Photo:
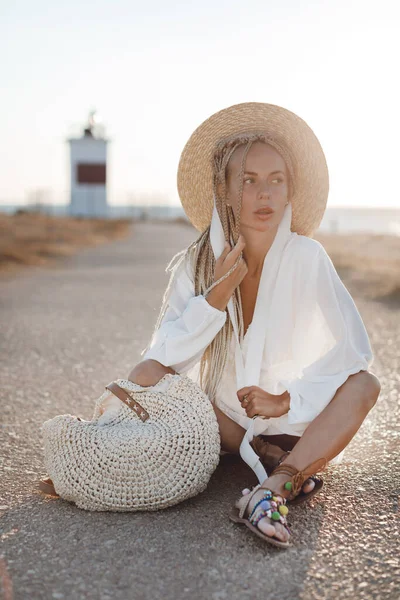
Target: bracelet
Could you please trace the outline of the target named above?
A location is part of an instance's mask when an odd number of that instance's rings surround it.
[[[232,272],[236,269],[242,257],[242,253],[241,253],[235,263],[229,270],[226,274],[221,277],[210,286],[204,293],[204,297],[206,297],[211,290],[217,285],[223,281],[228,277],[229,277]]]

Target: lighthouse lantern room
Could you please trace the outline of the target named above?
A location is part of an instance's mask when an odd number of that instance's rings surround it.
[[[105,137],[103,127],[96,115],[96,110],[89,113],[88,121],[83,131],[83,135],[78,138],[68,138],[70,149],[70,200],[69,211],[70,215],[93,217],[108,217],[108,210],[106,186],[107,178],[107,145],[108,141]]]

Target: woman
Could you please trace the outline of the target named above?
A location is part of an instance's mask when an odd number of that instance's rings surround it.
[[[323,217],[328,194],[328,174],[324,154],[312,130],[295,114],[278,106],[260,103],[244,103],[227,108],[213,115],[198,127],[186,145],[179,164],[178,187],[182,203],[190,219],[202,234],[170,264],[171,278],[152,340],[140,363],[133,368],[128,378],[143,386],[155,385],[166,373],[184,373],[196,379],[209,396],[218,420],[223,451],[240,453],[256,473],[261,483],[251,491],[246,489],[235,505],[233,520],[244,523],[258,535],[273,544],[287,547],[290,534],[285,521],[286,501],[311,492],[319,480],[306,478],[328,462],[339,462],[345,449],[381,393],[379,379],[369,371],[373,356],[366,330],[352,298],[338,276],[322,245],[311,237]],[[261,454],[262,464],[256,464],[248,443],[255,432],[253,447]],[[280,462],[267,479],[264,467],[271,468]]]

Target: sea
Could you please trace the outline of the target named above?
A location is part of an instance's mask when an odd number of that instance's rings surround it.
[[[320,232],[339,233],[368,233],[400,236],[400,208],[386,208],[334,207],[327,206],[319,228]],[[107,217],[112,218],[129,218],[147,220],[174,220],[178,218],[187,218],[181,206],[177,205],[150,205],[109,205]],[[9,214],[14,214],[18,209],[29,210],[38,210],[56,216],[69,215],[69,205],[61,204],[26,205],[4,204],[0,206],[0,211]]]
[[[323,232],[336,233],[362,233],[385,234],[389,235],[400,236],[400,208],[385,208],[327,207],[320,225],[319,230]]]

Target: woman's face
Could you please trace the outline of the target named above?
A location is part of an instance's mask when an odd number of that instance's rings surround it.
[[[240,231],[248,228],[263,231],[277,228],[283,216],[288,199],[288,174],[285,162],[279,153],[272,147],[261,141],[257,141],[252,144],[247,154],[243,177],[243,187]],[[245,147],[244,145],[238,147],[231,157],[227,167],[227,201],[232,207],[236,215],[239,200],[241,163]],[[273,209],[272,213],[268,214],[266,207]]]

